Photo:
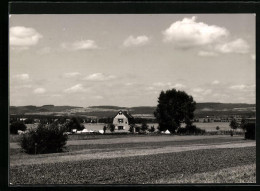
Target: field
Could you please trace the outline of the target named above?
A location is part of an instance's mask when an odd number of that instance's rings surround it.
[[[231,137],[226,135],[196,136],[156,135],[157,136],[145,135],[79,135],[75,136],[70,136],[67,145],[66,151],[62,153],[31,155],[21,152],[19,145],[15,142],[10,143],[10,185],[25,184],[169,184],[192,183],[255,183],[256,179],[255,165],[256,161],[255,141],[244,140],[242,136],[235,136]]]

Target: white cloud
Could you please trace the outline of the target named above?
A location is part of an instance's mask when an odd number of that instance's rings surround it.
[[[256,86],[254,85],[256,84],[248,85],[241,84],[239,85],[234,85],[229,87],[230,89],[237,90],[241,90],[242,91],[243,90],[248,91],[252,91],[253,90],[254,91]]]
[[[198,54],[200,56],[206,57],[217,56],[218,54],[214,52],[208,51],[199,51]]]
[[[166,83],[159,82],[155,82],[154,84],[153,82],[153,86],[161,87],[169,85],[171,85],[171,83],[170,82]]]
[[[9,31],[9,35],[10,44],[11,46],[20,47],[25,47],[25,49],[31,46],[36,45],[43,36],[34,29],[33,28],[29,28],[21,26],[14,26],[16,27],[11,27]]]
[[[215,80],[211,83],[214,85],[216,85],[220,83],[218,80]]]
[[[216,45],[216,50],[222,53],[239,53],[243,54],[244,53],[248,53],[249,49],[249,47],[248,43],[244,40],[240,38],[238,39],[237,39],[233,41],[221,44]]]
[[[192,91],[201,95],[208,95],[212,93],[212,90],[210,89],[197,88],[193,88],[195,89],[192,89]]]
[[[62,43],[61,46],[63,49],[68,50],[76,51],[77,50],[90,50],[97,49],[98,47],[95,41],[91,40],[80,40],[82,41],[78,41],[71,43]]]
[[[30,79],[29,74],[18,74],[14,76],[16,79],[23,80],[29,80]]]
[[[204,91],[204,89],[200,88],[195,88],[194,87],[193,92],[200,93]]]
[[[222,27],[217,26],[213,25],[209,25],[202,22],[196,22],[196,17],[194,16],[191,18],[184,18],[183,20],[172,23],[170,27],[163,31],[164,39],[165,42],[172,42],[176,47],[183,48],[189,48],[204,45],[206,45],[217,42],[220,39],[229,35],[229,34],[228,30]]]
[[[143,35],[144,36],[137,36],[136,38],[132,36],[130,36],[126,39],[125,40],[123,44],[125,47],[136,46],[142,46],[147,44],[150,40],[147,36]]]
[[[76,85],[64,90],[64,92],[69,93],[76,93],[85,92],[88,90],[84,88],[82,84],[78,84]]]
[[[43,88],[36,88],[36,90],[35,88],[33,92],[36,94],[42,94],[46,92],[47,91]]]
[[[113,75],[106,75],[102,73],[95,73],[93,74],[92,74],[84,78],[85,80],[92,81],[102,81],[114,79],[117,77]]]
[[[76,77],[82,75],[78,72],[72,72],[68,73],[64,73],[63,76],[66,78],[71,78]]]
[[[171,88],[181,89],[187,87],[185,85],[177,83],[177,84],[171,86]]]

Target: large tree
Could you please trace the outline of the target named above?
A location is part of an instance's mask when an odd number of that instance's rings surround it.
[[[181,122],[185,122],[186,126],[186,127],[190,127],[192,124],[192,120],[194,117],[194,111],[196,107],[196,102],[192,99],[194,98],[186,93],[187,92],[182,91],[178,91],[175,89],[171,89],[173,90],[167,90],[166,92],[162,91],[161,92],[158,99],[158,103],[155,113],[154,111],[154,116],[155,116],[159,124],[159,129],[160,131],[164,131],[168,129],[170,132],[174,133],[176,129],[180,127],[181,123]]]

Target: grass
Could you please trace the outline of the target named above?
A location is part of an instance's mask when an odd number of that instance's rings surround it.
[[[200,182],[207,183],[222,183],[220,184],[229,183],[256,183],[256,164],[249,164],[251,165],[246,165],[228,168],[226,168],[215,171],[201,173],[197,173],[190,175],[185,176],[181,175],[180,177],[168,178],[163,178],[155,182],[157,184],[177,184],[188,183],[186,184],[195,183],[202,183]]]
[[[187,177],[197,174],[212,172],[217,172],[226,168],[255,164],[256,160],[256,156],[255,147],[246,147],[242,148],[231,148],[219,149],[197,150],[173,153],[167,153],[152,155],[137,156],[100,159],[61,162],[42,164],[33,164],[10,167],[10,182],[13,184],[144,184],[151,184],[156,183],[160,180],[165,180],[166,177],[179,177],[183,176]],[[239,179],[235,177],[243,177],[243,175],[235,176],[235,175],[229,180],[238,183],[239,183]],[[248,174],[250,180],[255,181],[252,174]],[[227,170],[222,172],[225,178],[225,173],[229,173],[231,171]],[[242,170],[236,173],[241,174]],[[202,178],[200,183],[204,183]]]

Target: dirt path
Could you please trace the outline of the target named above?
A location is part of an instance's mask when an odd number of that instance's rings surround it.
[[[53,154],[41,155],[36,156],[31,155],[32,158],[22,159],[10,159],[10,166],[25,165],[35,164],[52,163],[71,161],[79,161],[95,159],[105,159],[109,158],[128,157],[134,156],[151,155],[166,153],[170,153],[187,151],[198,150],[212,149],[229,148],[233,148],[252,147],[256,146],[256,142],[245,142],[243,143],[230,143],[214,144],[210,145],[206,144],[200,144],[180,146],[168,146],[159,148],[147,149],[139,149],[141,148],[133,149],[122,149],[105,152],[89,153],[89,149],[78,151],[71,152],[67,155],[62,156]]]

